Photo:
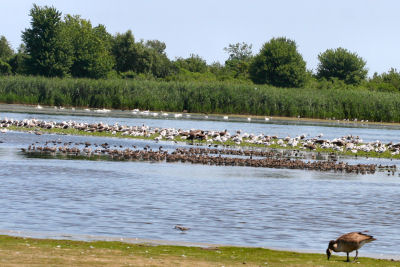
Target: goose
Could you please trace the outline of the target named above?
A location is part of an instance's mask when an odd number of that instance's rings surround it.
[[[327,257],[329,261],[332,251],[337,252],[346,252],[347,254],[347,262],[351,261],[350,260],[349,257],[349,253],[355,250],[356,250],[356,254],[354,260],[355,262],[358,258],[358,249],[359,249],[365,244],[373,241],[376,240],[373,236],[360,232],[351,232],[341,236],[335,240],[331,240],[326,251]]]

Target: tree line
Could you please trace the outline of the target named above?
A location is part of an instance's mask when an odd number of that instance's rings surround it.
[[[229,56],[223,64],[217,62],[209,64],[198,55],[193,54],[186,58],[169,59],[166,53],[166,44],[158,40],[136,40],[131,30],[113,35],[109,33],[104,25],[93,26],[91,22],[77,15],[64,15],[54,7],[46,6],[42,7],[34,4],[29,14],[31,19],[29,27],[22,32],[22,43],[17,52],[12,50],[5,36],[0,36],[0,75],[26,75],[50,77],[66,77],[99,79],[108,78],[120,78],[146,80],[181,81],[233,81],[243,83],[265,84],[277,87],[324,87],[353,87],[384,91],[400,91],[400,74],[395,68],[381,74],[375,73],[372,78],[367,79],[366,61],[355,53],[344,48],[328,49],[318,55],[319,62],[315,73],[306,69],[306,63],[299,52],[295,41],[284,37],[273,38],[264,44],[257,54],[253,54],[252,45],[244,43],[229,44],[224,50]]]

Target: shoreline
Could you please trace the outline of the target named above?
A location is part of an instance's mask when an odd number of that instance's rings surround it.
[[[319,254],[324,255],[325,248],[321,248],[321,250],[303,249],[298,249],[275,247],[257,246],[245,245],[247,246],[226,244],[219,244],[198,242],[180,241],[156,239],[136,238],[138,237],[105,236],[78,234],[52,233],[33,232],[29,231],[7,230],[2,229],[0,232],[0,236],[17,237],[30,239],[49,240],[57,241],[58,240],[83,242],[87,243],[100,241],[111,242],[119,242],[136,245],[159,246],[169,246],[190,247],[206,249],[213,249],[223,247],[258,249],[263,249],[282,252],[291,252],[305,254]],[[363,252],[362,257],[375,259],[400,261],[400,254],[368,253]]]
[[[163,119],[178,119],[178,117],[173,117],[177,114],[186,116],[180,116],[179,119],[183,119],[218,121],[256,123],[282,123],[310,125],[317,125],[331,127],[351,127],[355,128],[364,127],[387,127],[400,129],[400,123],[390,122],[380,122],[340,120],[311,118],[292,117],[261,115],[235,114],[219,114],[176,112],[168,111],[168,114],[172,116],[164,117],[160,114],[164,111],[158,111],[154,110],[145,115],[139,113],[133,114],[131,110],[85,108],[81,107],[61,107],[41,105],[37,108],[40,105],[16,104],[12,104],[0,103],[0,112],[15,113],[43,114],[56,115],[84,116],[97,117],[136,118]],[[160,113],[158,116],[150,115],[156,113]]]

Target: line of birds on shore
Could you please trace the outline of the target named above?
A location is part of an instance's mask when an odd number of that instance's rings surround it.
[[[308,137],[304,134],[293,137],[288,136],[281,138],[275,135],[255,134],[248,133],[238,130],[232,134],[226,130],[222,131],[192,129],[188,130],[169,128],[150,127],[145,125],[139,126],[130,126],[117,124],[111,125],[102,122],[96,123],[87,123],[72,121],[65,121],[59,122],[30,119],[17,120],[5,118],[0,120],[0,127],[4,132],[7,127],[13,126],[37,129],[74,129],[87,132],[105,132],[114,135],[138,137],[148,138],[152,138],[156,141],[166,140],[177,141],[190,141],[192,142],[196,140],[203,141],[207,144],[231,142],[236,145],[262,145],[266,147],[275,146],[312,151],[318,148],[331,150],[340,152],[349,151],[355,155],[359,152],[371,152],[382,153],[388,151],[394,156],[400,154],[400,143],[384,143],[378,140],[373,142],[363,143],[363,140],[357,136],[348,135],[332,139],[323,139],[323,133],[313,137]],[[41,134],[37,130],[32,133]]]
[[[309,170],[328,171],[352,173],[363,174],[372,174],[376,171],[386,170],[394,175],[396,171],[396,165],[389,166],[385,166],[373,164],[350,164],[342,162],[337,162],[333,160],[306,161],[284,157],[281,152],[273,151],[268,152],[248,150],[219,149],[199,148],[185,148],[179,147],[171,152],[165,151],[161,145],[158,150],[153,151],[148,145],[144,149],[116,147],[112,147],[106,143],[98,145],[87,142],[77,143],[73,144],[72,142],[64,143],[60,141],[48,141],[42,146],[37,143],[33,143],[26,148],[21,148],[22,152],[32,156],[39,156],[43,153],[55,156],[84,157],[91,159],[103,158],[115,160],[146,161],[155,161],[176,162],[209,165],[230,166],[242,166],[272,168],[300,169]]]

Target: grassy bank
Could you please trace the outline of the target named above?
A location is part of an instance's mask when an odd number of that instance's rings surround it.
[[[7,103],[34,104],[102,108],[133,109],[133,108],[181,112],[185,110],[196,113],[243,114],[315,118],[355,119],[362,120],[390,122],[400,122],[400,93],[371,91],[360,89],[337,89],[277,88],[270,86],[257,86],[249,84],[238,84],[227,82],[177,82],[145,81],[114,79],[106,80],[45,78],[41,77],[8,76],[0,78],[0,102]]]
[[[329,262],[324,254],[316,254],[288,252],[257,248],[229,247],[207,248],[172,246],[159,246],[140,244],[131,244],[119,242],[107,242],[103,241],[89,242],[62,240],[36,239],[5,236],[0,236],[0,266],[120,266],[346,266],[350,264],[345,262],[345,257],[333,256]],[[367,258],[360,256],[358,266],[400,266],[400,262]]]

